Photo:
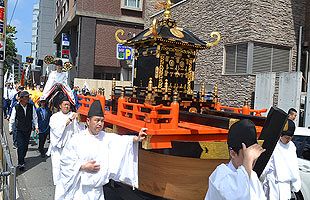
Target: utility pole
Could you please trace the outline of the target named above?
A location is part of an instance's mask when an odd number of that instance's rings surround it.
[[[2,137],[3,135],[3,100],[4,82],[4,66],[5,52],[5,48],[6,30],[6,11],[7,1],[5,0],[0,0],[0,115],[1,113],[0,120],[0,129]]]

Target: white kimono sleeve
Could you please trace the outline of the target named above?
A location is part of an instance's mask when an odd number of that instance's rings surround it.
[[[109,172],[109,179],[113,179],[113,180],[122,182],[132,186],[138,188],[138,142],[133,142],[133,136],[122,136],[115,134],[110,134],[106,133],[109,139],[109,146],[108,144],[109,152],[109,164],[108,168]]]
[[[61,143],[60,145],[61,139],[61,138],[66,127],[66,122],[67,120],[63,118],[56,118],[60,116],[58,115],[53,115],[50,120],[50,123],[49,123],[51,131],[51,146],[61,148]]]
[[[72,123],[66,126],[67,121],[69,117],[68,115],[68,117],[65,115],[61,116],[56,114],[52,116],[50,120],[51,136],[51,143],[52,147],[63,148],[66,143],[68,140],[68,138],[72,136],[72,133],[66,133],[69,131],[73,132],[74,128]]]
[[[63,149],[60,162],[61,174],[61,182],[64,188],[64,191],[66,191],[66,199],[73,199],[75,192],[78,190],[79,186],[79,182],[81,178],[81,173],[80,168],[83,163],[82,162],[79,158],[78,152],[76,148],[77,146],[78,148],[78,143],[79,141],[74,138],[73,139],[69,141],[68,145]]]

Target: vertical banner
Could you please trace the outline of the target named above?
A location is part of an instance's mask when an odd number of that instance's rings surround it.
[[[69,59],[70,53],[70,45],[69,34],[65,33],[62,33],[61,49],[61,58],[65,59]]]
[[[5,52],[5,47],[4,36],[5,27],[4,23],[5,19],[5,5],[4,0],[0,0],[0,61],[4,61],[5,55],[4,56]]]

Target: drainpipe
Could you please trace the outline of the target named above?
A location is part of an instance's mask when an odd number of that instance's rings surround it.
[[[76,60],[76,78],[79,78],[80,72],[79,73],[80,57],[80,48],[81,32],[81,22],[82,24],[81,16],[79,16],[78,28],[78,32],[77,49],[78,53],[77,56],[78,58]]]
[[[301,59],[301,52],[302,40],[302,36],[303,28],[304,27],[300,26],[299,36],[298,49],[297,65],[297,70],[295,71],[299,72],[300,71]]]
[[[306,57],[305,72],[305,88],[307,88],[308,81],[308,77],[309,63],[309,52],[307,49],[306,53]]]

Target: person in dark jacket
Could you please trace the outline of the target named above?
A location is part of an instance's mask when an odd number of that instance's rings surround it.
[[[46,150],[45,152],[44,146],[46,139],[50,132],[50,128],[49,124],[51,115],[51,112],[48,107],[45,99],[42,95],[40,98],[39,104],[39,108],[36,111],[38,118],[39,137],[39,145],[38,149],[40,153],[42,158],[46,157],[45,156]]]
[[[19,102],[12,110],[12,111],[9,122],[9,132],[11,133],[13,130],[13,125],[15,122],[17,145],[18,163],[18,167],[20,170],[24,170],[25,166],[25,159],[24,159],[28,150],[28,146],[33,124],[37,132],[39,132],[38,128],[37,115],[35,109],[33,105],[29,103],[29,94],[27,91],[23,91],[19,93]]]

